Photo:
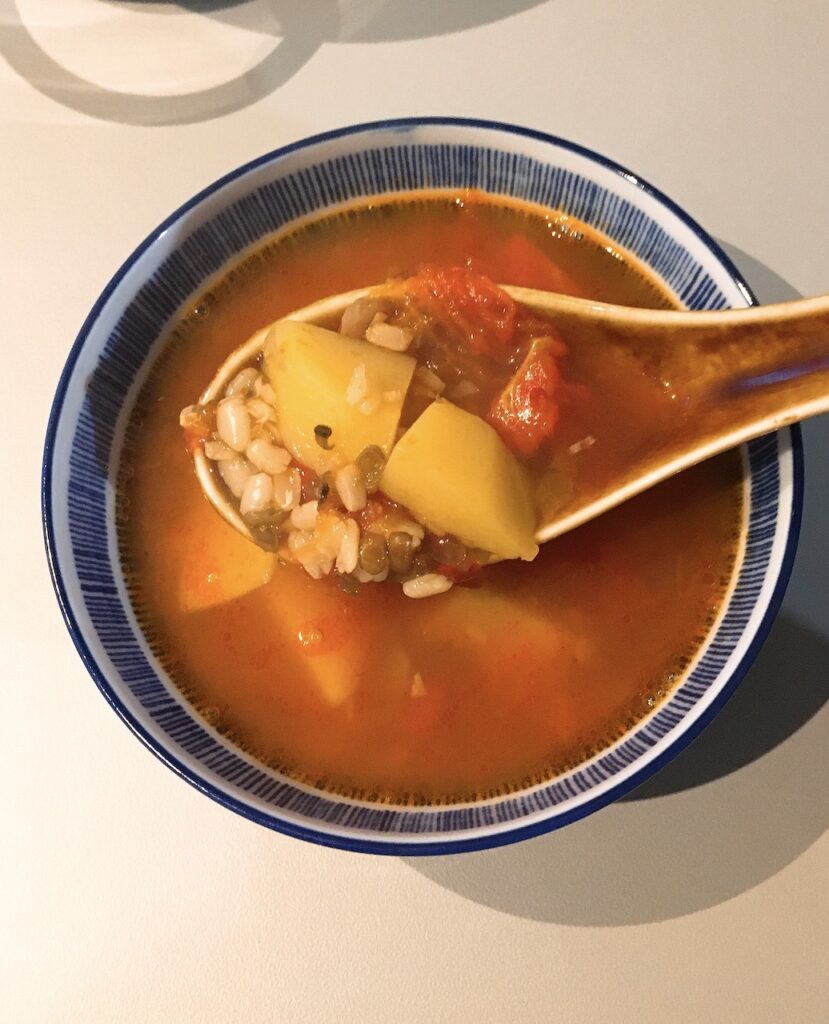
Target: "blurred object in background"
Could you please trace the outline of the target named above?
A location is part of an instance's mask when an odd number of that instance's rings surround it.
[[[324,43],[371,43],[441,35],[486,24],[538,5],[547,0],[423,0],[227,0],[37,0],[0,0],[0,51],[10,65],[36,89],[68,108],[105,120],[151,125],[195,122],[221,116],[265,97],[297,73]]]

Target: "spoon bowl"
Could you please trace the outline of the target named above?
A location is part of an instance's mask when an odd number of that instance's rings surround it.
[[[559,536],[687,468],[752,439],[829,410],[829,296],[751,308],[696,312],[631,308],[518,286],[500,285],[514,300],[548,319],[567,337],[584,336],[593,344],[624,350],[638,359],[649,374],[662,381],[677,402],[678,416],[670,426],[652,436],[649,448],[619,468],[602,486],[580,486],[552,511],[542,515],[535,537],[539,543]],[[230,499],[200,446],[193,451],[196,474],[207,499],[229,524],[253,542],[249,529]],[[270,327],[258,331],[224,361],[199,399],[201,405],[218,400],[233,377],[260,355]],[[324,325],[338,318],[351,303],[375,290],[371,286],[324,298],[287,315],[284,319]]]

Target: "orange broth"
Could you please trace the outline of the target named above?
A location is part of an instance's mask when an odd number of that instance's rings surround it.
[[[179,409],[193,401],[229,352],[273,319],[321,297],[399,275],[424,262],[465,265],[496,280],[633,305],[666,307],[675,301],[660,284],[605,239],[570,219],[475,195],[381,201],[324,217],[275,240],[236,266],[178,323],[136,405],[122,467],[119,513],[122,556],[136,610],[155,651],[184,693],[214,726],[276,769],[321,788],[374,800],[415,803],[465,800],[524,787],[572,766],[613,741],[663,699],[711,629],[730,582],[742,528],[742,475],[736,454],[713,459],[542,548],[537,560],[488,566],[476,587],[459,586],[435,598],[413,602],[395,585],[364,585],[357,596],[342,593],[330,579],[316,581],[243,540],[212,511],[200,491],[178,426]],[[600,351],[573,345],[568,356],[567,380],[583,387],[589,398],[563,410],[554,450],[556,464],[571,444],[590,434],[596,443],[570,457],[580,473],[597,474],[646,437],[630,438],[619,427],[632,403],[658,418],[669,414],[663,389],[633,365],[603,363]]]

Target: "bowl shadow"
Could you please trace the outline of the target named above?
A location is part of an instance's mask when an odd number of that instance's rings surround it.
[[[337,0],[159,0],[99,0],[105,3],[139,12],[154,9],[159,13],[185,12],[274,38],[274,48],[255,67],[217,86],[192,93],[173,95],[150,95],[107,89],[66,69],[40,45],[25,23],[15,0],[0,0],[0,53],[18,74],[45,96],[67,108],[106,121],[135,125],[193,124],[226,115],[258,101],[279,89],[308,63],[323,43],[370,43],[438,36],[490,23],[538,5],[548,0],[457,0],[450,4],[437,0],[424,0],[414,5],[405,0],[375,0],[367,4],[343,4]]]
[[[829,820],[829,792],[824,782],[829,771],[829,712],[817,713],[827,699],[826,666],[829,662],[829,642],[782,618],[737,694],[701,737],[630,798],[548,836],[491,851],[440,858],[403,858],[408,865],[432,881],[468,899],[515,916],[576,926],[616,926],[660,921],[698,911],[737,896],[777,873],[822,835]],[[786,715],[786,725],[768,725],[785,702],[798,707]],[[795,730],[784,742],[783,734],[789,727]],[[774,750],[762,750],[771,741]]]

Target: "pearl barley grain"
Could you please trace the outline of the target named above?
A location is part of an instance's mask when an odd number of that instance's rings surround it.
[[[251,434],[250,417],[243,401],[239,398],[228,398],[218,404],[216,417],[217,431],[221,440],[235,451],[241,453],[246,450],[251,440]]]
[[[273,495],[273,483],[271,477],[264,473],[259,473],[250,476],[246,481],[242,492],[240,506],[240,513],[244,516],[249,513],[263,511],[271,503]]]

